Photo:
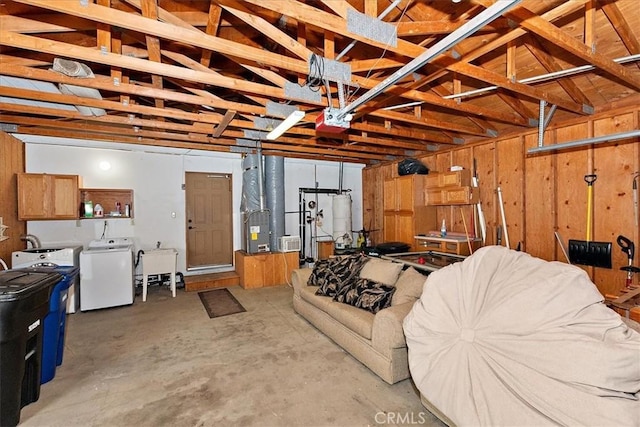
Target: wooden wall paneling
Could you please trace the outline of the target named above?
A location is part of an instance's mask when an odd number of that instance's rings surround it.
[[[474,209],[472,205],[467,205],[465,206],[452,206],[450,210],[452,218],[451,227],[452,231],[461,232],[465,232],[465,224],[463,221],[463,215],[466,222],[467,230],[471,236],[475,236],[475,224],[473,220],[474,214],[473,216]],[[451,160],[452,166],[460,166],[473,172],[472,148],[468,147],[467,148],[459,149],[452,151],[452,158]]]
[[[525,222],[525,245],[524,250],[534,256],[548,260],[557,260],[567,262],[553,234],[556,229],[555,179],[556,156],[549,153],[542,153],[527,156],[525,160],[524,190]],[[525,150],[538,146],[538,134],[532,134],[524,137]],[[555,132],[547,131],[544,136],[544,145],[554,143],[553,139]],[[567,242],[564,240],[565,248]]]
[[[556,174],[557,178],[556,186],[557,226],[559,232],[565,243],[571,239],[586,240],[586,229],[587,185],[584,180],[585,175],[591,173],[589,169],[589,149],[563,150],[556,153]],[[573,141],[589,137],[588,122],[555,129],[557,143]],[[592,268],[580,265],[591,276]]]
[[[631,239],[635,239],[635,226],[633,218],[632,179],[631,179],[635,164],[634,160],[635,144],[626,144],[608,143],[594,146],[594,171],[597,175],[597,179],[594,185],[593,241],[612,242],[612,269],[594,268],[593,279],[602,294],[618,294],[625,286],[626,273],[618,269],[628,263],[626,254],[622,252],[616,241],[618,235],[622,234]],[[629,114],[593,121],[593,128],[594,136],[607,135],[632,130],[633,122],[633,114]]]
[[[370,168],[364,168],[362,171],[362,201],[363,223],[364,228],[373,230],[377,215],[382,212],[382,209],[377,207],[382,203],[376,199],[381,198],[382,190],[381,185],[380,174],[378,173],[379,167],[375,166]]]
[[[510,248],[515,250],[519,242],[524,242],[524,207],[523,203],[524,179],[524,151],[523,138],[519,136],[514,138],[502,140],[497,143],[497,156],[498,162],[496,191],[498,186],[501,187],[505,215],[506,229],[508,233]],[[496,220],[498,224],[503,225],[502,240],[502,245],[507,246],[506,235],[500,212],[500,206],[497,204],[497,216]],[[498,203],[497,194],[496,195],[496,203]]]
[[[452,151],[448,151],[444,152],[436,152],[434,166],[430,169],[435,172],[443,172],[448,170],[452,165]],[[452,207],[448,206],[437,206],[436,211],[438,229],[439,231],[443,218],[445,221],[447,230],[452,230],[453,217],[452,213],[453,213]]]
[[[3,234],[10,238],[0,242],[0,256],[9,267],[11,266],[11,252],[24,249],[27,244],[20,240],[20,236],[26,234],[26,221],[18,221],[17,210],[17,181],[16,174],[25,171],[25,156],[24,143],[9,134],[0,131],[0,194],[2,194],[2,203],[0,203],[0,215],[3,219],[3,224],[9,227]]]
[[[496,241],[496,208],[497,204],[495,190],[496,186],[495,181],[495,142],[474,146],[473,155],[476,160],[481,204],[485,219],[487,235],[485,245],[494,245]]]

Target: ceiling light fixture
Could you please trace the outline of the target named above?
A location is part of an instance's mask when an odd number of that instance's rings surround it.
[[[269,140],[274,140],[281,136],[285,132],[287,131],[305,117],[305,111],[295,110],[283,121],[275,128],[267,134],[266,139]]]

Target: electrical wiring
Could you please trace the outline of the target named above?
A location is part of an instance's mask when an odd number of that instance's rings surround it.
[[[311,56],[309,60],[309,67],[310,71],[305,82],[305,86],[306,86],[311,90],[318,93],[324,82],[324,62],[320,60],[318,55],[314,53]],[[315,76],[317,77],[312,77],[312,75]]]

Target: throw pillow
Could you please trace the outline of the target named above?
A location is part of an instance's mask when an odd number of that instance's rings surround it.
[[[359,279],[355,287],[357,295],[357,299],[353,305],[358,308],[367,310],[375,314],[379,311],[390,306],[395,289],[394,287],[366,279]]]
[[[362,279],[366,279],[390,286],[394,286],[403,267],[403,264],[377,258],[371,258],[362,269],[359,276]]]
[[[408,302],[414,302],[421,297],[425,281],[427,277],[412,267],[410,267],[401,273],[395,285],[396,291],[392,298],[391,305],[396,305]]]
[[[320,286],[326,282],[329,271],[330,265],[330,259],[325,260],[320,260],[316,261],[314,267],[310,276],[307,282],[307,285],[312,286]]]
[[[327,269],[326,279],[323,283],[319,285],[319,289],[316,291],[316,295],[330,296],[333,297],[345,286],[349,286],[358,275],[367,258],[360,254],[356,254],[341,258],[330,259],[330,263]]]

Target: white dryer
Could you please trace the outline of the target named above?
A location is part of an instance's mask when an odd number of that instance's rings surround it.
[[[49,247],[33,248],[12,252],[11,267],[15,269],[22,268],[44,266],[61,266],[66,267],[71,266],[80,267],[79,259],[83,246],[70,246],[66,247],[60,246]],[[80,291],[80,277],[78,274],[73,283],[68,290],[68,295],[66,313],[74,313],[79,310],[80,299],[79,295]]]
[[[133,242],[128,237],[92,240],[80,254],[80,273],[81,279],[80,310],[84,311],[132,304],[135,296],[133,250]]]

